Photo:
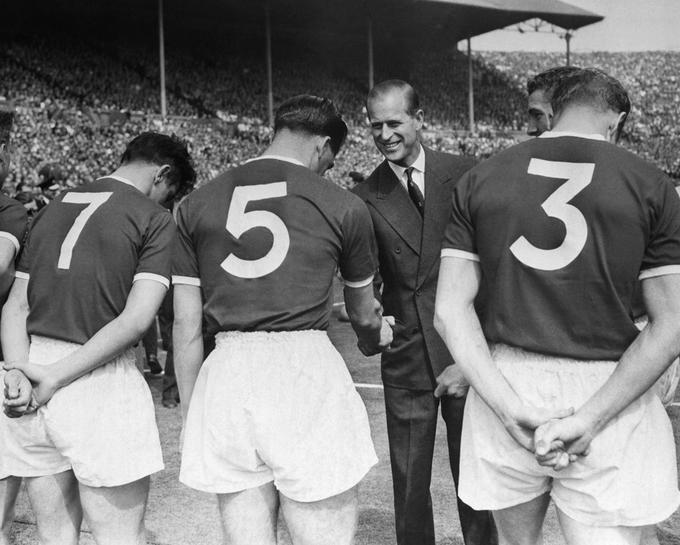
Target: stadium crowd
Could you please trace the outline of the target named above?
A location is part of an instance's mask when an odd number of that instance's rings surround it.
[[[623,135],[624,145],[646,159],[656,164],[674,179],[680,178],[680,159],[676,151],[680,143],[680,96],[677,92],[680,74],[680,56],[677,52],[665,51],[645,52],[597,52],[572,54],[572,64],[576,66],[589,66],[606,70],[619,80],[629,91],[632,103],[631,115]],[[561,65],[564,61],[564,54],[541,52],[479,52],[476,57],[494,71],[504,76],[511,85],[518,89],[525,89],[527,79],[548,67]]]

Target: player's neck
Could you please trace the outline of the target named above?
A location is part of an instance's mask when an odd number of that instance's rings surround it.
[[[124,178],[127,180],[139,190],[146,195],[148,195],[153,184],[154,177],[158,168],[157,166],[149,165],[150,166],[134,164],[129,164],[125,165],[122,165],[115,170],[112,175]]]
[[[297,136],[289,131],[288,134],[281,136],[277,135],[273,140],[269,146],[263,153],[263,155],[272,155],[295,159],[310,169],[315,152],[314,142],[310,139]]]
[[[565,132],[588,135],[598,134],[606,138],[608,137],[609,118],[591,109],[579,108],[573,108],[565,111],[558,117],[555,118],[555,122],[551,130],[554,132]]]

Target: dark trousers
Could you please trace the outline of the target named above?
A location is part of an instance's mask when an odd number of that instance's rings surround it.
[[[158,320],[163,347],[167,352],[164,370],[164,374],[162,390],[162,398],[179,398],[174,368],[174,355],[172,335],[173,319],[173,290],[169,289],[159,309]]]
[[[384,390],[394,493],[397,545],[435,545],[432,505],[430,491],[431,475],[439,402],[430,391],[417,391],[395,388],[386,386]],[[458,498],[457,505],[465,545],[496,545],[499,541],[490,511],[474,511]],[[465,400],[445,396],[441,401],[442,416],[446,424],[450,465],[456,487],[459,481],[460,443]]]

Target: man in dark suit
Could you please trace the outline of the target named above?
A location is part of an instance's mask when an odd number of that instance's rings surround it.
[[[421,145],[419,133],[423,123],[423,115],[416,92],[408,83],[400,80],[388,80],[375,86],[368,95],[367,106],[374,142],[385,159],[366,180],[353,191],[366,201],[371,214],[379,248],[379,263],[382,285],[376,284],[376,296],[381,297],[385,315],[394,315],[395,321],[393,347],[382,354],[382,370],[394,491],[397,541],[399,545],[435,545],[430,487],[432,462],[439,402],[433,395],[437,376],[453,362],[446,347],[433,326],[434,304],[442,238],[451,207],[451,193],[456,182],[473,164],[471,159],[433,151]],[[446,423],[450,463],[454,481],[458,482],[461,426],[467,385],[461,374],[459,388],[441,399],[442,415]],[[475,511],[458,500],[458,509],[466,545],[486,545],[498,542],[490,513]]]

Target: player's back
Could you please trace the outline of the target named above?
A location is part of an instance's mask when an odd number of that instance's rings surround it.
[[[574,136],[535,139],[516,146],[480,165],[465,177],[456,191],[456,208],[473,223],[476,249],[483,269],[485,302],[482,311],[485,334],[489,340],[515,345],[530,350],[583,359],[617,359],[638,333],[633,323],[632,297],[638,278],[658,274],[659,268],[680,263],[680,249],[666,239],[668,232],[680,231],[680,202],[670,182],[655,168],[632,154],[606,142]],[[451,230],[448,241],[455,240],[458,236]]]
[[[370,215],[359,198],[327,181],[300,165],[274,158],[260,158],[225,173],[188,197],[178,210],[179,244],[173,275],[184,277],[199,277],[204,299],[204,313],[209,335],[221,331],[283,331],[327,328],[332,284],[338,267],[347,281],[359,281],[371,278],[376,269]]]
[[[135,187],[119,178],[106,177],[60,195],[36,217],[31,228],[26,248],[17,268],[19,277],[24,274],[29,276],[28,295],[30,310],[27,327],[29,333],[83,344],[101,328],[122,313],[134,279],[148,277],[168,284],[170,273],[170,252],[175,230],[170,213],[147,197]]]

